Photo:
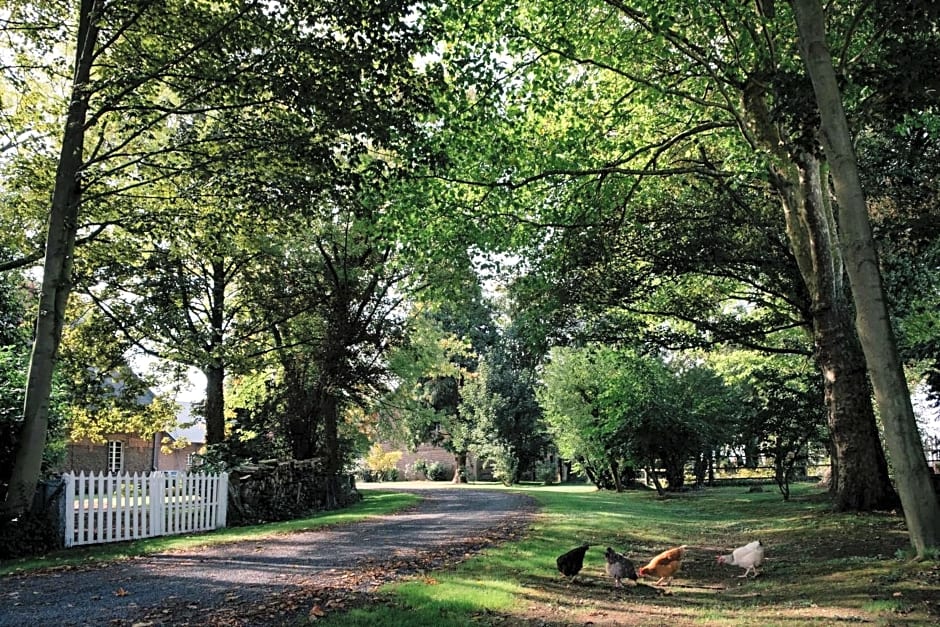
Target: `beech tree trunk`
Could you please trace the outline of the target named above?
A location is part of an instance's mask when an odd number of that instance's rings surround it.
[[[82,193],[80,175],[83,164],[84,141],[90,94],[89,82],[99,30],[97,24],[101,3],[94,0],[81,0],[73,83],[53,192],[47,233],[43,275],[33,347],[30,360],[22,424],[9,486],[2,510],[5,514],[14,515],[25,512],[31,505],[41,471],[42,456],[47,437],[49,400],[68,298],[71,291],[73,258]]]
[[[822,122],[821,137],[825,152],[832,169],[831,175],[838,200],[843,252],[856,310],[856,325],[881,414],[911,541],[919,557],[923,557],[928,550],[940,547],[940,508],[926,461],[887,309],[877,253],[874,243],[866,203],[859,178],[856,159],[837,81],[825,37],[825,17],[819,0],[791,0],[799,33],[800,51],[812,82]]]
[[[855,333],[850,303],[846,299],[843,262],[834,215],[823,185],[825,167],[814,154],[788,142],[772,120],[766,100],[766,86],[754,80],[744,91],[744,105],[748,115],[750,129],[771,158],[771,182],[780,194],[785,216],[788,239],[802,277],[808,299],[806,312],[814,345],[814,357],[823,377],[831,443],[832,474],[830,488],[835,508],[839,510],[867,511],[894,507],[898,499],[890,480],[873,410],[864,356]]]

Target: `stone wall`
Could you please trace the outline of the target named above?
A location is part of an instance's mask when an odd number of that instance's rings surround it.
[[[355,480],[351,475],[333,476],[324,474],[321,459],[298,461],[270,461],[236,467],[229,471],[229,494],[228,525],[234,526],[273,521],[295,519],[314,512],[345,507],[362,499],[355,486]]]

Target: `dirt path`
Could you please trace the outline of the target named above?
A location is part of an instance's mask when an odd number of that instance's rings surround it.
[[[187,551],[159,554],[89,569],[63,570],[0,578],[0,627],[27,625],[71,626],[88,625],[142,626],[181,625],[281,625],[300,614],[342,608],[370,590],[392,579],[462,560],[466,553],[514,536],[526,527],[536,507],[526,496],[492,491],[434,489],[418,491],[422,500],[409,511],[318,531],[292,534],[261,541],[242,542]]]

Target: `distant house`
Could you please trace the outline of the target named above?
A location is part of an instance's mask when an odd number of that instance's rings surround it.
[[[69,441],[66,446],[66,453],[62,471],[75,473],[124,472],[176,471],[185,472],[191,468],[194,456],[203,450],[205,445],[205,427],[203,423],[194,421],[192,414],[192,403],[181,403],[181,411],[177,419],[180,424],[193,426],[176,429],[170,432],[158,432],[151,438],[144,438],[139,435],[130,433],[116,433],[107,435],[105,442],[95,442],[88,440]]]

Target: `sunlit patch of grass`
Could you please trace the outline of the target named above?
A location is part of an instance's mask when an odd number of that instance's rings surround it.
[[[151,538],[127,542],[80,547],[53,552],[43,557],[11,560],[0,565],[0,576],[46,568],[78,565],[124,559],[147,554],[249,540],[257,540],[277,535],[313,530],[329,526],[353,522],[374,516],[388,514],[413,505],[418,499],[416,495],[391,492],[364,491],[363,501],[341,510],[320,512],[301,519],[251,526],[226,528],[206,533]]]
[[[902,607],[902,603],[895,599],[876,599],[863,604],[862,609],[869,612],[876,613],[893,613],[898,611]]]

